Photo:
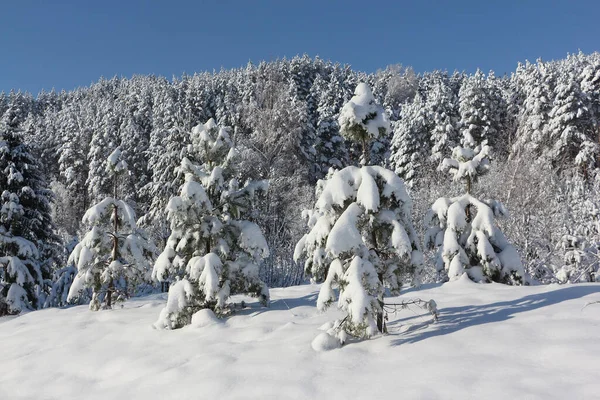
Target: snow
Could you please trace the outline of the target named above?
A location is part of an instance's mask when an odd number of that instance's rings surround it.
[[[326,250],[330,252],[336,257],[342,253],[357,249],[364,245],[361,235],[357,228],[357,223],[358,219],[363,213],[362,207],[355,203],[351,203],[348,207],[341,215],[331,230],[326,243]]]
[[[326,332],[320,334],[312,341],[311,346],[314,350],[318,352],[322,351],[326,351],[335,349],[340,348],[340,340]]]
[[[600,300],[600,284],[590,284],[514,287],[497,284],[476,284],[464,279],[438,286],[429,285],[418,291],[408,290],[401,296],[387,301],[413,298],[436,299],[440,321],[434,324],[427,311],[416,308],[389,315],[389,335],[358,342],[349,339],[342,348],[321,352],[315,351],[335,342],[323,336],[325,323],[342,317],[343,313],[333,308],[322,314],[314,307],[319,285],[309,285],[273,290],[270,308],[261,308],[250,298],[233,296],[232,301],[246,300],[249,306],[217,324],[206,311],[193,318],[198,323],[178,330],[156,330],[151,327],[166,300],[165,294],[133,299],[125,303],[123,308],[91,312],[84,306],[61,309],[52,308],[0,319],[0,343],[4,344],[0,366],[0,398],[5,399],[141,399],[253,399],[377,399],[401,397],[409,399],[595,399],[600,391],[598,376],[600,305],[587,303]]]
[[[222,263],[219,257],[214,253],[209,253],[201,257],[193,257],[188,264],[188,272],[191,279],[198,280],[199,288],[204,292],[206,300],[215,300],[220,289],[219,284],[219,278],[222,268]],[[218,306],[223,306],[225,299],[219,298]]]
[[[231,224],[237,227],[240,231],[240,235],[238,241],[240,247],[253,257],[257,261],[269,256],[269,250],[268,245],[260,227],[256,224],[252,222],[243,220],[231,221]]]
[[[379,208],[380,202],[380,195],[375,181],[369,170],[365,167],[360,169],[361,176],[361,180],[360,185],[357,191],[356,196],[357,203],[363,206],[366,211],[377,212]]]
[[[369,337],[377,333],[377,326],[373,316],[374,304],[376,300],[370,292],[374,292],[380,284],[377,278],[377,273],[372,263],[357,256],[355,256],[352,260],[344,276],[346,287],[340,293],[338,303],[338,307],[348,311],[348,316],[351,322],[356,325],[367,324],[366,332],[366,336]]]
[[[107,161],[107,172],[114,171],[118,173],[126,171],[128,166],[126,161],[122,159],[122,152],[119,146],[108,156]]]
[[[106,217],[107,212],[110,212],[109,207],[117,207],[119,218],[127,229],[136,229],[136,218],[135,213],[131,207],[124,201],[115,199],[111,197],[105,197],[103,200],[89,208],[85,213],[82,219],[83,223],[89,226],[100,224],[102,219]],[[112,213],[110,217],[112,219]]]
[[[351,131],[358,126],[365,130],[369,138],[379,138],[381,131],[390,132],[390,123],[382,107],[377,104],[370,87],[365,83],[359,83],[356,88],[353,97],[343,106],[338,118],[338,122],[340,126],[342,135],[348,135],[347,131]]]
[[[18,284],[12,282],[6,295],[6,300],[10,310],[14,312],[24,311],[29,309],[32,307],[29,305],[27,292]]]
[[[221,323],[222,321],[216,316],[212,310],[208,309],[202,309],[193,314],[191,320],[191,327],[201,328]]]
[[[186,308],[189,304],[191,300],[191,297],[194,292],[192,285],[188,280],[184,279],[177,281],[169,287],[168,299],[164,308],[160,311],[158,320],[153,325],[154,328],[159,329],[174,329],[177,325],[177,314]]]

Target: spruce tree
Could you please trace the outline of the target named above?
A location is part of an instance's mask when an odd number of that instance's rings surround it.
[[[427,144],[428,140],[428,132],[431,128],[431,123],[425,103],[421,95],[417,94],[411,103],[406,103],[400,113],[400,120],[392,123],[393,131],[393,136],[391,146],[391,151],[390,164],[398,175],[403,178],[406,183],[409,187],[413,187],[418,175],[420,169],[428,158],[425,153],[428,148]]]
[[[153,278],[160,281],[175,280],[169,290],[167,305],[161,312],[155,327],[162,329],[175,329],[190,323],[193,314],[202,309],[209,309],[222,317],[230,312],[227,300],[231,294],[244,293],[258,297],[264,305],[269,299],[268,287],[259,279],[259,263],[270,254],[266,241],[258,225],[246,219],[254,207],[254,196],[268,187],[265,181],[248,181],[242,185],[237,181],[234,163],[235,153],[228,129],[218,127],[212,118],[206,124],[194,127],[187,157],[182,159],[178,172],[185,180],[179,191],[179,195],[171,198],[167,206],[167,211],[171,229],[171,234],[163,251],[156,261],[152,274]]]
[[[305,272],[317,281],[324,281],[316,304],[322,311],[335,302],[335,287],[339,288],[338,306],[347,312],[347,316],[336,327],[337,338],[343,343],[347,334],[362,338],[386,331],[383,315],[383,298],[386,287],[394,294],[398,293],[404,280],[414,280],[422,258],[411,219],[411,202],[403,181],[393,171],[377,166],[349,167],[338,171],[332,170],[326,179],[318,181],[316,191],[317,200],[313,209],[307,212],[309,232],[297,243],[294,259],[305,258]],[[364,84],[360,84],[353,99],[345,105],[340,120],[346,135],[363,144],[363,162],[368,161],[369,139],[385,133],[388,124],[380,106],[374,102],[369,88]]]
[[[495,222],[496,217],[507,216],[507,211],[501,203],[495,200],[480,201],[472,195],[475,184],[479,178],[490,170],[489,157],[490,148],[485,142],[480,145],[473,144],[471,132],[467,129],[464,133],[464,147],[458,146],[453,149],[451,158],[444,159],[440,167],[441,170],[449,172],[455,181],[463,181],[467,187],[464,195],[452,198],[443,197],[436,200],[426,217],[426,225],[430,226],[425,238],[427,247],[436,251],[436,267],[440,272],[444,271],[450,280],[458,279],[465,273],[475,282],[487,282],[492,281],[504,283],[523,284],[524,273],[520,258],[516,250],[508,241]]]
[[[104,301],[104,308],[111,308],[113,304],[113,294],[117,294],[116,300],[122,300],[132,295],[139,284],[149,281],[150,268],[155,250],[137,227],[133,209],[123,200],[118,199],[120,180],[127,172],[127,165],[122,159],[121,151],[117,147],[104,162],[108,179],[112,180],[113,192],[112,196],[106,197],[86,211],[82,221],[89,230],[79,243],[75,247],[69,257],[68,264],[77,268],[78,272],[69,290],[67,301],[75,302],[86,296],[91,288],[90,310],[95,311],[100,310]]]
[[[558,78],[554,93],[553,107],[549,113],[549,118],[546,129],[552,148],[548,149],[547,156],[557,168],[566,164],[565,160],[573,160],[582,172],[587,175],[596,165],[596,159],[600,152],[594,127],[594,121],[591,115],[588,100],[582,91],[574,76],[568,73],[564,73]]]
[[[459,137],[458,126],[460,117],[458,111],[458,98],[453,92],[446,75],[438,77],[434,80],[431,88],[427,95],[427,107],[430,111],[430,117],[432,126],[430,131],[431,153],[431,160],[437,165],[443,159],[445,154],[453,148],[459,141]]]
[[[13,114],[14,109],[10,106],[0,124],[0,187],[2,191],[0,195],[0,315],[18,313],[22,311],[39,309],[44,306],[48,295],[53,270],[60,259],[58,252],[58,241],[50,213],[51,196],[37,161],[32,155],[28,147],[22,143],[18,123],[18,117]]]

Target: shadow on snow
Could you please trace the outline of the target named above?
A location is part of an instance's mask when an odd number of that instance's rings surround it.
[[[449,334],[469,327],[508,320],[516,314],[533,310],[596,293],[600,293],[600,285],[592,286],[573,286],[550,292],[530,295],[514,300],[476,306],[467,306],[444,308],[440,309],[438,322],[434,324],[430,321],[412,324],[403,332],[390,334],[394,336],[401,335],[406,337],[396,339],[392,342],[393,346],[409,343],[415,343],[433,337]],[[387,326],[393,326],[416,318],[423,317],[423,314],[392,321]],[[423,332],[416,333],[415,332],[431,325],[431,330]]]

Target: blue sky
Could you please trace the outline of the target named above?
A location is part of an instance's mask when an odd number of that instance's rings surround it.
[[[142,1],[134,0],[72,1],[43,0],[2,1],[0,9],[0,90],[21,89],[37,94],[42,88],[71,89],[97,81],[99,77],[126,76],[150,73],[169,77],[200,71],[243,66],[250,60],[255,62],[303,54],[350,64],[356,69],[371,72],[390,64],[410,65],[418,72],[440,69],[473,71],[478,67],[486,71],[492,69],[499,75],[513,71],[518,61],[561,58],[580,49],[587,53],[600,50],[600,1],[527,1],[402,1],[224,0],[216,1],[200,0]]]

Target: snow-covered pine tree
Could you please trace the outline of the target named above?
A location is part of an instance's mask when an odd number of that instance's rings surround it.
[[[453,92],[449,82],[449,78],[445,74],[434,77],[431,88],[427,94],[427,107],[430,111],[430,115],[432,127],[430,132],[431,150],[431,160],[438,164],[444,158],[444,154],[456,145],[459,141],[458,124],[459,120],[457,96]]]
[[[554,92],[553,106],[549,114],[546,134],[552,146],[547,152],[548,159],[552,161],[553,165],[560,168],[567,164],[566,160],[573,160],[585,175],[596,166],[597,157],[600,152],[594,127],[594,122],[590,112],[588,99],[582,91],[579,84],[571,73],[564,73],[559,76]]]
[[[422,258],[411,219],[411,201],[402,180],[392,171],[377,166],[349,167],[332,172],[327,179],[319,181],[317,185],[317,201],[313,210],[306,213],[310,231],[297,244],[295,258],[306,257],[305,271],[317,281],[324,281],[316,305],[323,311],[335,301],[334,287],[339,287],[338,306],[349,314],[340,325],[339,338],[343,342],[346,333],[358,337],[369,337],[376,333],[385,331],[382,312],[384,291],[387,287],[393,295],[399,293],[403,281],[414,279]]]
[[[110,193],[112,185],[111,177],[106,174],[105,167],[106,158],[110,155],[111,150],[117,147],[119,143],[119,134],[120,118],[119,111],[114,101],[105,100],[98,105],[98,113],[103,113],[91,136],[87,158],[88,166],[88,174],[86,182],[87,188],[87,192],[91,199],[90,204],[100,201],[106,193]]]
[[[317,179],[324,178],[330,167],[341,168],[347,163],[348,156],[343,137],[340,136],[337,118],[342,105],[342,101],[341,97],[342,93],[341,82],[337,81],[335,77],[329,83],[320,75],[318,75],[311,90],[311,95],[314,97],[316,105],[316,134],[317,136],[315,144],[317,161]]]
[[[77,267],[78,272],[70,288],[67,300],[71,302],[77,301],[91,289],[90,310],[100,310],[102,300],[106,308],[112,308],[113,292],[117,295],[117,300],[122,300],[132,295],[138,285],[149,281],[149,275],[155,250],[137,227],[134,210],[124,201],[118,199],[119,178],[127,172],[127,164],[123,161],[120,149],[116,148],[107,159],[105,165],[107,176],[112,180],[113,196],[107,197],[87,210],[81,222],[90,229],[69,255],[68,264]]]
[[[566,203],[566,220],[563,227],[557,232],[562,234],[560,240],[556,246],[558,252],[562,257],[563,264],[557,264],[555,268],[556,278],[562,283],[569,282],[574,283],[579,282],[600,281],[600,176],[596,170],[594,175],[587,177],[577,174],[563,182],[564,192],[563,202]]]
[[[382,150],[379,146],[372,146],[371,143],[379,143],[377,140],[388,137],[390,130],[390,122],[382,106],[377,103],[369,86],[365,83],[359,83],[356,88],[353,97],[343,106],[338,119],[341,135],[347,140],[362,145],[362,158],[359,163],[362,165],[369,165],[371,161],[371,157],[372,153],[377,153]]]
[[[392,122],[393,132],[393,137],[391,143],[391,149],[390,164],[397,174],[402,177],[409,187],[413,187],[417,177],[419,169],[427,158],[425,153],[429,147],[427,145],[429,133],[428,132],[431,128],[431,123],[425,103],[421,95],[417,93],[412,102],[404,104],[400,114],[400,120]]]
[[[560,283],[575,283],[581,281],[591,281],[591,272],[584,267],[587,263],[586,257],[587,259],[586,249],[588,245],[587,241],[581,236],[570,234],[565,234],[561,239],[560,247],[561,247],[563,255],[563,264],[557,272],[556,277]]]
[[[194,127],[188,152],[189,158],[183,157],[178,173],[185,176],[185,182],[181,187],[178,196],[172,197],[167,206],[168,217],[172,232],[163,251],[155,263],[152,275],[156,280],[176,279],[170,288],[166,307],[162,310],[155,326],[161,329],[175,329],[190,323],[193,314],[202,309],[209,309],[220,315],[226,315],[229,311],[226,301],[231,294],[245,293],[258,297],[264,305],[269,299],[268,287],[259,279],[259,262],[270,254],[266,241],[258,225],[246,219],[253,208],[253,201],[256,194],[267,189],[267,181],[249,181],[242,185],[238,182],[233,162],[235,152],[227,129],[218,127],[211,118],[207,123]]]
[[[170,233],[166,217],[166,206],[170,198],[176,194],[179,183],[176,176],[175,170],[178,166],[188,143],[188,135],[177,124],[177,94],[166,80],[159,80],[160,85],[155,91],[153,102],[153,128],[150,134],[149,147],[147,151],[147,168],[152,180],[140,189],[141,197],[148,200],[149,204],[145,204],[146,213],[139,219],[138,224],[148,232],[159,246],[163,247]]]
[[[12,107],[9,107],[0,123],[0,187],[2,191],[0,195],[0,315],[9,314],[16,314],[22,311],[38,309],[44,306],[50,284],[53,269],[58,262],[57,251],[58,238],[55,234],[50,212],[50,193],[36,159],[31,154],[28,147],[22,143],[16,118],[12,114]]]
[[[440,198],[435,201],[426,217],[426,224],[430,226],[426,234],[425,241],[427,247],[436,251],[436,267],[440,272],[445,271],[450,280],[458,279],[465,273],[475,282],[486,282],[491,281],[514,284],[522,284],[524,276],[523,266],[516,250],[508,241],[495,222],[496,217],[507,216],[507,211],[501,203],[495,200],[480,201],[472,195],[473,184],[490,169],[489,158],[490,147],[485,143],[475,146],[470,131],[466,130],[464,136],[465,147],[458,146],[453,149],[452,157],[443,160],[440,169],[450,173],[455,181],[463,181],[466,185],[466,194],[453,198]]]
[[[459,94],[459,109],[464,140],[479,143],[484,141],[488,141],[493,144],[501,130],[499,118],[501,111],[498,104],[500,96],[489,83],[484,74],[479,69],[477,72],[463,81]],[[493,73],[490,73],[489,79],[493,79]]]
[[[347,317],[336,325],[338,339],[343,343],[347,335],[364,338],[386,330],[383,315],[383,298],[386,287],[393,293],[398,293],[405,279],[414,280],[422,261],[422,257],[411,221],[411,202],[403,181],[393,171],[377,166],[366,166],[358,167],[350,166],[339,171],[331,170],[327,178],[318,182],[316,190],[317,201],[313,209],[305,212],[310,230],[297,244],[294,259],[305,257],[305,272],[317,281],[325,281],[321,289],[317,303],[319,309],[324,310],[335,301],[334,287],[339,287],[338,306],[347,312]],[[369,139],[383,134],[389,125],[382,112],[381,107],[374,102],[368,86],[360,84],[355,96],[344,108],[344,117],[339,117],[347,136],[363,145],[363,162],[368,161]]]
[[[552,108],[552,86],[554,78],[552,69],[547,66],[539,60],[536,64],[526,63],[524,67],[519,71],[519,81],[520,89],[523,94],[523,103],[520,109],[518,117],[518,123],[515,142],[513,146],[511,157],[521,154],[539,157],[544,149],[548,147],[548,143],[545,132],[549,117],[548,115]]]

